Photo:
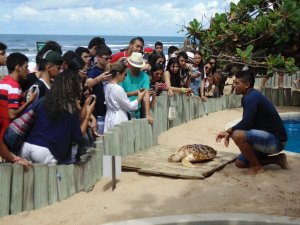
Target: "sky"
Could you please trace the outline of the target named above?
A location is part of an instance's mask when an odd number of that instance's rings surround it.
[[[64,34],[93,35],[101,33],[103,35],[129,35],[152,36],[183,36],[185,33],[177,33],[182,25],[186,25],[195,18],[202,22],[207,28],[209,19],[217,12],[221,13],[229,10],[229,6],[230,2],[238,2],[238,0],[174,0],[170,1],[158,0],[22,0],[0,0],[0,34]]]

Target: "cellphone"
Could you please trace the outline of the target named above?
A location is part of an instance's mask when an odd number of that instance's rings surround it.
[[[34,86],[32,86],[31,90],[33,94],[36,90],[37,88],[37,87],[35,84]]]
[[[146,89],[144,88],[139,89],[140,92],[142,92]]]
[[[157,85],[151,85],[150,88],[154,90],[155,90],[156,86]]]
[[[91,99],[92,97],[90,104],[91,105],[95,100],[95,96],[93,94],[92,96]]]

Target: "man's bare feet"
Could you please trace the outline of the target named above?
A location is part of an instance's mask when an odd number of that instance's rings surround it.
[[[289,164],[288,164],[286,155],[285,153],[281,153],[279,154],[278,155],[278,164],[281,168],[285,170],[289,170],[290,168]]]
[[[247,170],[246,174],[249,175],[255,175],[263,172],[263,167],[262,166],[258,166],[256,167],[251,167]]]

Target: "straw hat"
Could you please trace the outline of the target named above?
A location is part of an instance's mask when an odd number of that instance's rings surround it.
[[[129,58],[128,56],[128,63],[133,67],[139,68],[143,68],[145,65],[145,61],[143,59],[143,55],[141,53],[137,52],[133,52]]]

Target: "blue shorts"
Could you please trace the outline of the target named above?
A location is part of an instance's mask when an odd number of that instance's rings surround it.
[[[284,147],[284,143],[281,143],[274,135],[270,133],[265,131],[252,129],[252,130],[245,131],[246,137],[248,141],[253,147],[258,160],[262,159],[268,156],[269,155],[279,153]],[[250,164],[246,157],[242,154],[240,154],[237,159],[241,161],[246,164]]]

